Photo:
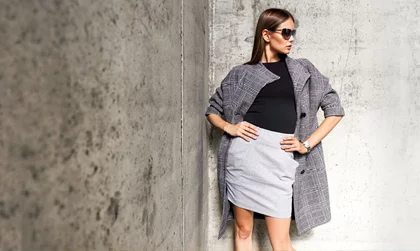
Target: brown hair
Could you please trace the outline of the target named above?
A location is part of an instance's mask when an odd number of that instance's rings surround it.
[[[256,64],[260,61],[264,51],[265,43],[266,43],[262,36],[262,31],[265,29],[272,31],[274,31],[280,24],[284,22],[290,18],[295,21],[291,13],[284,9],[272,8],[267,9],[261,13],[256,27],[254,41],[251,60],[244,64]]]

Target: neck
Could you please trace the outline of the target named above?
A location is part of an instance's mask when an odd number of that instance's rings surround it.
[[[280,55],[280,53],[272,49],[270,45],[268,44],[267,44],[263,53],[261,60],[262,63],[265,63],[276,62],[280,60],[282,55]]]

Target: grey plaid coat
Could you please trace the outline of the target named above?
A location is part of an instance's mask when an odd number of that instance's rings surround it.
[[[325,117],[332,116],[344,116],[344,112],[338,95],[329,83],[328,79],[319,72],[308,59],[293,59],[286,56],[286,63],[293,82],[296,102],[297,120],[295,132],[295,137],[304,142],[318,127],[317,112],[321,107]],[[294,151],[294,159],[299,163],[293,188],[293,214],[299,235],[317,226],[328,222],[331,218],[328,186],[323,153],[322,143],[318,143],[309,154],[302,155]],[[252,65],[237,65],[227,75],[211,97],[205,115],[212,114],[217,114],[233,125],[241,121],[261,89],[267,84],[281,78],[267,69],[260,61],[259,63]],[[221,140],[218,153],[217,169],[220,198],[222,202],[222,220],[219,232],[218,239],[222,237],[226,229],[228,221],[234,218],[230,203],[227,198],[225,171],[227,153],[233,137],[224,132]]]

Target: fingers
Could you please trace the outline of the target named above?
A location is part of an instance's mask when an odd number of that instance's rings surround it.
[[[249,133],[251,133],[255,135],[258,135],[258,132],[257,127],[247,122],[241,122],[241,128],[245,131]]]
[[[298,139],[294,137],[286,137],[279,143],[282,145],[281,148],[282,149],[288,152],[295,151],[299,151],[300,149],[300,143]]]
[[[256,139],[258,135],[258,133],[257,128],[253,125],[249,123],[245,122],[240,122],[239,127],[237,133],[237,135],[243,138],[244,140],[249,141],[249,138]]]
[[[289,145],[297,143],[299,143],[298,139],[294,137],[285,137],[285,139],[284,137],[282,141],[280,141],[281,146],[282,145]]]
[[[299,151],[299,147],[293,146],[294,147],[285,148],[287,147],[282,147],[283,150],[287,152]]]
[[[244,137],[243,138],[247,140],[248,142],[249,140],[249,138],[251,138],[255,140],[255,139],[258,137],[250,133],[246,132],[241,132],[240,135]]]

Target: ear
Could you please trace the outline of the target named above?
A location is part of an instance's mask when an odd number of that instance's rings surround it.
[[[265,28],[262,32],[262,36],[265,42],[269,43],[271,39],[271,32],[266,29]]]

